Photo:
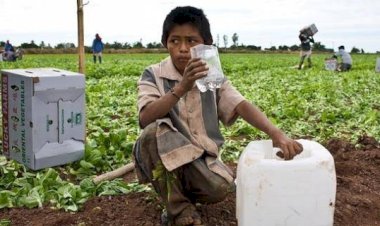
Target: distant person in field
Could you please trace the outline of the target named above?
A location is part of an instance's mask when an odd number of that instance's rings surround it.
[[[224,142],[219,123],[230,126],[240,117],[253,126],[266,133],[272,140],[275,146],[281,148],[285,159],[290,160],[304,149],[301,144],[290,138],[282,131],[273,125],[263,112],[240,94],[227,78],[223,82],[222,86],[213,91],[200,92],[195,84],[196,80],[205,77],[209,69],[205,61],[198,58],[191,58],[190,48],[199,44],[213,45],[213,41],[208,20],[204,14],[203,10],[189,6],[174,8],[166,17],[164,21],[161,42],[167,49],[170,56],[156,64],[147,67],[142,74],[138,82],[138,104],[139,125],[143,130],[133,148],[133,158],[135,163],[136,171],[140,183],[151,183],[162,199],[165,209],[161,217],[163,223],[169,222],[175,225],[202,225],[201,217],[196,208],[196,203],[215,203],[224,200],[228,194],[235,191],[234,177],[232,171],[219,158],[219,151]]]
[[[337,68],[338,71],[349,71],[352,67],[352,59],[351,55],[347,52],[346,53],[345,48],[343,45],[338,47],[338,52],[334,53],[333,58],[339,59],[337,58],[340,57],[342,62],[338,63]]]
[[[305,59],[306,58],[308,62],[308,66],[309,68],[312,66],[311,57],[312,52],[310,43],[314,43],[314,41],[313,37],[308,35],[302,30],[301,29],[299,36],[301,43],[300,47],[301,47],[300,57],[301,57],[299,64],[298,69],[302,69],[303,64]]]
[[[7,40],[4,47],[4,58],[8,60],[15,60],[15,50],[13,46],[10,42],[11,41]]]
[[[93,60],[95,64],[98,57],[99,63],[102,63],[102,54],[104,47],[104,45],[100,36],[98,35],[100,34],[96,34],[95,36],[95,40],[94,38],[92,46],[93,56]]]

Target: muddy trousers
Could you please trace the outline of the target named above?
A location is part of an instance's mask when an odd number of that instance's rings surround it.
[[[301,56],[300,62],[298,68],[298,69],[302,69],[302,66],[304,62],[305,58],[307,58],[308,63],[308,67],[311,67],[312,66],[311,57],[312,56],[303,55],[305,56]]]
[[[339,63],[337,69],[339,71],[349,71],[351,69],[352,65],[350,64],[343,63]]]
[[[93,55],[93,62],[96,63],[97,56],[95,55]],[[102,63],[102,56],[98,56],[99,63]]]
[[[221,201],[231,192],[235,191],[235,184],[232,182],[230,183],[222,177],[210,170],[206,164],[203,156],[170,172],[165,169],[158,155],[156,139],[156,129],[155,122],[146,127],[135,146],[134,155],[136,165],[136,169],[140,182],[150,182],[165,204],[169,219],[173,219],[183,211],[187,207],[196,203],[213,203]],[[141,180],[141,177],[145,177],[147,181]]]

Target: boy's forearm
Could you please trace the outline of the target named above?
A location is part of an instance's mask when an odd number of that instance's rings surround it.
[[[168,114],[168,113],[175,105],[180,99],[183,95],[183,91],[180,86],[175,86],[174,88],[163,96],[151,103],[150,103],[143,108],[140,113],[140,124],[143,128],[145,127],[156,120],[160,118],[162,118]]]

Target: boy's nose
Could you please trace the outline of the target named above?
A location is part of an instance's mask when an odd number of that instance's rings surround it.
[[[181,42],[180,47],[180,51],[183,52],[188,52],[189,50],[189,45],[185,42]]]

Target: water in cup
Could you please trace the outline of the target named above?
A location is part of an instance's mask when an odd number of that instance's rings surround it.
[[[198,88],[202,93],[208,90],[215,90],[216,88],[220,88],[224,80],[224,75],[222,70],[220,61],[217,47],[210,45],[198,44],[200,45],[195,46],[190,49],[192,59],[197,57],[200,58],[206,62],[209,68],[207,76],[200,79],[196,80],[196,84]]]

